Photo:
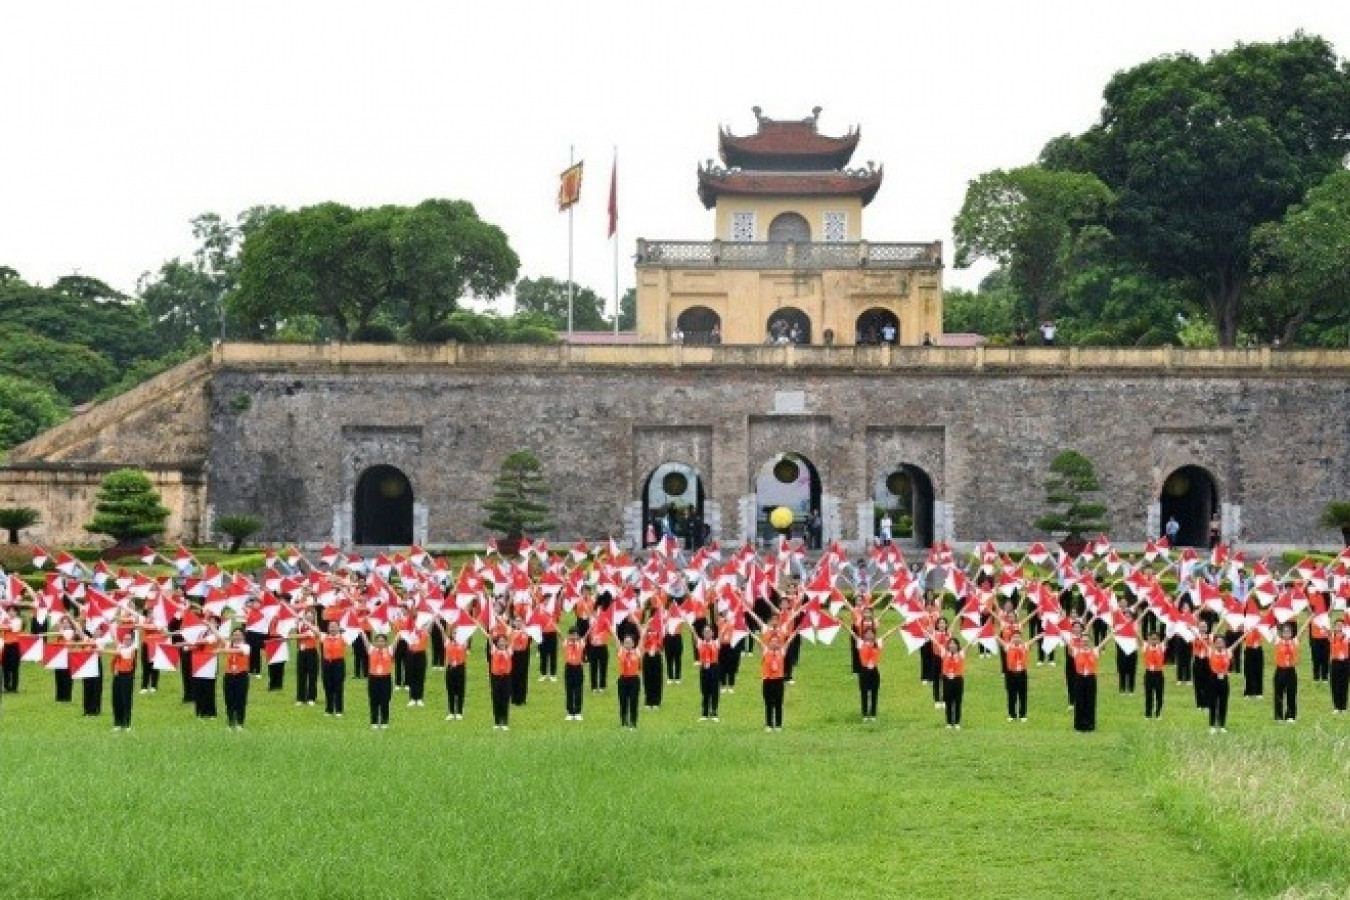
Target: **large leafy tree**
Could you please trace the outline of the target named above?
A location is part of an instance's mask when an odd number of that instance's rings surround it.
[[[237,289],[227,299],[227,309],[254,330],[268,322],[312,315],[328,322],[338,338],[360,338],[391,326],[405,327],[413,338],[430,336],[465,296],[495,297],[514,281],[519,262],[501,230],[479,219],[469,203],[431,200],[411,209],[394,205],[360,210],[333,202],[274,214],[243,240]]]
[[[1350,171],[1338,171],[1310,190],[1301,204],[1292,207],[1280,221],[1262,226],[1255,234],[1257,281],[1249,312],[1253,331],[1259,336],[1284,342],[1317,343],[1345,346],[1350,335]]]
[[[15,327],[7,330],[0,344],[0,372],[50,385],[73,403],[85,403],[118,378],[118,371],[109,360],[100,353],[86,346],[60,342],[22,327]]]
[[[4,451],[35,436],[42,431],[59,423],[70,413],[67,400],[49,386],[23,378],[0,374],[0,451]]]
[[[565,331],[568,323],[568,287],[566,282],[549,277],[542,277],[537,279],[524,278],[516,285],[515,298],[517,311],[539,314],[559,331]],[[604,300],[591,289],[573,284],[573,329],[580,331],[601,331],[612,327],[612,321],[604,316]]]
[[[1181,279],[1203,303],[1224,346],[1235,344],[1252,275],[1252,233],[1261,224],[1276,221],[1314,185],[1341,166],[1350,146],[1350,68],[1324,39],[1300,33],[1282,42],[1242,44],[1204,61],[1188,54],[1161,57],[1115,75],[1106,88],[1100,121],[1076,140],[1052,142],[1041,160],[1050,166],[1094,173],[1114,192],[1116,199],[1107,223],[1121,253],[1161,279]]]
[[[16,275],[0,280],[0,334],[21,328],[58,343],[93,348],[116,367],[126,367],[141,359],[158,355],[160,348],[150,321],[139,303],[118,293],[99,280],[85,276],[66,276],[47,286],[31,284]]]
[[[1097,224],[1112,200],[1112,193],[1095,175],[1069,171],[1056,171],[1033,165],[1007,171],[994,169],[969,183],[964,202],[953,224],[956,241],[955,265],[964,269],[978,259],[991,259],[1007,270],[1012,286],[1024,300],[1026,317],[1041,321],[1052,317],[1066,280],[1085,246],[1101,235]]]

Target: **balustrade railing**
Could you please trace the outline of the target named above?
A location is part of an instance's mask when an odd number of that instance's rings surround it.
[[[941,242],[923,243],[829,242],[756,242],[652,240],[638,239],[636,261],[639,267],[835,269],[842,268],[938,268],[942,266]]]

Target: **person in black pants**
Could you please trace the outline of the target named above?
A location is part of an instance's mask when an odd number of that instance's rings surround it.
[[[251,646],[245,639],[245,634],[237,629],[232,636],[231,642],[225,651],[226,658],[225,663],[226,669],[223,692],[228,726],[232,731],[241,731],[245,725],[250,673]]]
[[[1028,676],[1027,672],[1029,652],[1020,630],[1014,630],[1006,643],[1000,637],[1000,644],[1004,658],[1004,676],[1008,721],[1027,721]]]
[[[1116,654],[1116,662],[1118,677],[1118,687],[1120,693],[1135,694],[1138,663],[1138,648],[1128,653],[1117,643]],[[1126,609],[1123,614],[1128,622],[1134,622],[1134,610]]]
[[[1259,629],[1253,627],[1242,637],[1243,651],[1244,698],[1259,698],[1263,697],[1264,658],[1263,640]]]
[[[510,646],[513,658],[511,676],[511,704],[515,706],[524,706],[528,700],[531,637],[524,629],[524,623],[517,617],[512,622],[512,629]]]
[[[1330,629],[1320,624],[1315,623],[1310,626],[1308,643],[1312,667],[1312,681],[1315,683],[1328,681],[1330,673]]]
[[[609,659],[608,634],[602,626],[598,617],[588,630],[586,634],[590,689],[594,694],[606,690]]]
[[[872,628],[864,631],[861,640],[854,636],[858,658],[857,678],[859,687],[861,707],[861,717],[864,722],[876,721],[881,679],[879,665],[882,643]]]
[[[1165,649],[1161,641],[1161,633],[1157,630],[1149,632],[1143,653],[1145,665],[1144,683],[1145,701],[1145,719],[1160,718],[1163,706],[1165,685]]]
[[[389,725],[389,715],[392,692],[392,655],[387,643],[387,635],[380,633],[375,635],[373,647],[363,631],[358,638],[358,642],[366,645],[369,666],[366,680],[372,729],[387,729]]]
[[[1224,641],[1215,641],[1211,647],[1207,661],[1210,672],[1208,683],[1210,732],[1226,732],[1226,722],[1230,692],[1229,675],[1232,662],[1232,652]]]
[[[136,633],[133,628],[127,628],[120,643],[113,652],[112,667],[113,673],[111,694],[113,715],[113,726],[115,731],[124,731],[130,729],[137,652]]]
[[[638,721],[638,698],[641,680],[640,676],[641,664],[640,655],[635,646],[633,636],[626,635],[618,652],[618,672],[617,689],[622,727],[636,729]]]
[[[249,662],[248,671],[250,675],[261,676],[264,655],[263,650],[266,636],[261,632],[249,630],[245,632],[245,639],[249,649]],[[256,607],[256,601],[250,600],[249,607]]]
[[[217,653],[219,648],[219,639],[213,622],[202,640],[192,645],[191,662],[193,673],[192,695],[197,717],[204,719],[213,719],[217,717],[216,676],[218,665]]]
[[[101,716],[103,692],[103,671],[102,660],[97,654],[96,646],[91,642],[86,645],[89,649],[95,650],[95,676],[82,679],[82,697],[83,715],[87,717],[96,717]]]
[[[344,715],[345,687],[345,669],[346,645],[337,622],[329,621],[327,633],[321,641],[320,651],[321,659],[321,676],[325,697],[325,714],[340,717]]]
[[[446,664],[446,685],[448,709],[446,720],[462,720],[466,693],[466,676],[467,646],[452,639],[450,632],[446,631],[443,651]]]
[[[564,665],[565,720],[570,721],[582,721],[583,687],[584,675],[583,666],[586,650],[586,645],[577,627],[573,626],[568,632],[566,639],[563,643]]]
[[[23,625],[22,619],[16,610],[4,623],[4,641],[3,650],[0,654],[0,692],[9,693],[17,693],[19,688],[20,652],[18,637],[22,633]]]
[[[313,705],[317,702],[319,671],[319,659],[318,644],[320,635],[311,614],[307,612],[304,620],[297,630],[296,701],[296,705]]]
[[[489,652],[490,691],[495,730],[509,730],[509,715],[511,695],[511,681],[514,658],[508,635],[499,635]]]
[[[1338,621],[1330,639],[1330,656],[1329,671],[1330,689],[1334,715],[1345,714],[1347,707],[1347,702],[1350,698],[1350,622],[1343,615]]]
[[[700,721],[720,721],[718,714],[718,705],[721,679],[719,670],[720,646],[715,633],[711,625],[704,625],[701,638],[697,640],[695,649],[699,669],[701,701],[701,712]]]
[[[641,677],[644,705],[647,709],[656,709],[660,707],[663,696],[664,663],[663,658],[663,637],[661,633],[661,617],[657,616],[647,622],[641,640]]]
[[[663,650],[666,672],[667,683],[679,684],[682,679],[682,659],[684,648],[682,632],[683,622],[673,629],[667,628],[663,641]],[[677,605],[672,604],[676,618],[680,615]]]
[[[542,628],[540,641],[538,647],[539,669],[539,681],[547,680],[556,681],[558,653],[558,636],[556,618],[550,617],[549,623]]]
[[[1287,623],[1280,626],[1280,636],[1275,643],[1274,654],[1275,673],[1273,678],[1274,712],[1276,721],[1294,723],[1297,718],[1297,703],[1298,681],[1297,669],[1298,659],[1298,644],[1297,633],[1292,623]]]
[[[409,695],[408,706],[424,706],[424,696],[428,658],[427,649],[429,638],[428,631],[410,622],[411,628],[406,628],[400,632],[401,641],[406,648],[404,661],[405,681]]]

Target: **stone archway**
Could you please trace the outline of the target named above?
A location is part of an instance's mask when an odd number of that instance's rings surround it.
[[[654,469],[645,480],[642,491],[643,546],[651,544],[646,538],[646,525],[653,525],[657,540],[661,536],[663,520],[668,522],[674,536],[690,548],[701,546],[705,541],[706,522],[704,506],[705,496],[703,480],[693,466],[676,462],[665,462]]]
[[[683,334],[683,343],[687,345],[704,345],[721,343],[720,316],[713,310],[704,306],[693,306],[682,311],[677,318],[676,328]]]
[[[893,536],[900,540],[911,540],[919,547],[930,547],[934,539],[934,520],[935,498],[932,480],[924,470],[914,465],[906,463],[894,467],[878,475],[872,491],[874,506],[874,535],[879,533],[877,525],[883,513],[889,512],[893,521]]]
[[[884,343],[895,344],[899,343],[899,321],[895,313],[887,309],[874,307],[865,311],[857,318],[855,328],[856,340],[857,344],[879,344]]]
[[[772,243],[809,243],[811,239],[811,230],[809,222],[801,214],[794,212],[784,212],[775,217],[771,222],[768,229],[768,241]]]
[[[1160,534],[1165,534],[1167,521],[1174,516],[1179,526],[1175,543],[1179,546],[1207,547],[1210,540],[1210,522],[1220,516],[1220,497],[1216,479],[1207,469],[1196,465],[1187,465],[1174,470],[1164,479],[1160,497],[1159,528]]]
[[[770,343],[783,344],[811,344],[811,322],[809,316],[801,310],[794,307],[784,307],[773,312],[766,321],[767,338]]]
[[[821,510],[822,484],[817,468],[807,457],[794,452],[784,452],[767,461],[759,468],[753,484],[756,512],[756,535],[762,539],[771,538],[774,532],[769,522],[769,515],[773,509],[782,506],[791,510],[794,515],[793,536],[804,536],[805,523],[812,510]]]
[[[402,471],[393,466],[381,464],[367,468],[358,479],[354,496],[352,540],[354,544],[372,546],[406,546],[413,543],[414,525],[414,496],[410,481]]]

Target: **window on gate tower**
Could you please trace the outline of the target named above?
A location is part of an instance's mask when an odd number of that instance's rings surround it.
[[[825,212],[823,216],[823,226],[822,230],[825,242],[845,242],[848,236],[847,225],[847,212]]]
[[[753,211],[732,212],[730,240],[734,242],[752,242],[756,240],[756,217]]]

